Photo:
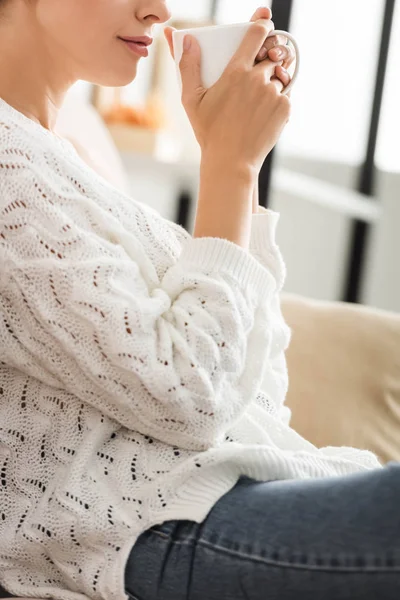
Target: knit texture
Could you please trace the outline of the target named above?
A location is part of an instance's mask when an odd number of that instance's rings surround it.
[[[350,449],[317,449],[288,427],[289,413],[283,405],[287,388],[287,373],[284,353],[291,335],[280,313],[279,296],[286,270],[274,238],[278,215],[268,211],[254,216],[250,253],[222,238],[195,239],[152,209],[120,193],[83,163],[71,146],[0,100],[0,583],[13,594],[71,600],[81,598],[124,600],[124,568],[135,539],[150,526],[172,519],[203,520],[216,501],[234,486],[241,474],[260,480],[336,476],[380,466],[373,454]]]

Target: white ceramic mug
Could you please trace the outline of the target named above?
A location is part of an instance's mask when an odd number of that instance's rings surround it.
[[[254,23],[246,23],[217,26],[209,26],[175,31],[173,34],[174,54],[178,72],[179,85],[182,89],[182,83],[179,65],[183,52],[183,45],[184,37],[189,34],[195,37],[198,41],[200,45],[202,53],[202,80],[205,87],[208,88],[215,84],[222,75],[225,69],[232,58],[239,48],[248,30]],[[298,75],[299,69],[299,48],[295,38],[287,32],[277,30],[270,33],[269,37],[277,35],[284,36],[293,43],[296,53],[296,63],[295,70],[290,83],[287,87],[282,90],[282,94],[287,94],[292,88]]]

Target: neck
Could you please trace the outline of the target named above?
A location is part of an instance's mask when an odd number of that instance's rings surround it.
[[[74,82],[74,77],[66,75],[68,72],[57,54],[39,30],[33,19],[29,19],[27,14],[13,15],[12,21],[7,19],[0,21],[0,97],[16,109],[49,130],[54,130],[59,110],[68,89]],[[25,32],[23,36],[19,35],[21,31]]]

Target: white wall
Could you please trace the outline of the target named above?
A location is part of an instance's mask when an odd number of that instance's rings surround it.
[[[287,290],[317,298],[338,300],[342,299],[351,236],[351,221],[346,217],[329,210],[298,199],[294,196],[290,197],[274,192],[271,206],[281,212],[281,220],[278,237],[288,267]],[[380,308],[400,312],[400,204],[399,200],[400,174],[381,171],[377,173],[377,202],[382,210],[382,215],[377,224],[371,226],[367,248],[362,295],[362,303]],[[302,171],[347,187],[353,187],[358,175],[357,169],[348,166],[308,162],[290,159],[288,164]]]
[[[339,213],[316,205],[295,196],[295,194],[289,195],[273,189],[270,206],[282,214],[278,231],[278,241],[286,261],[288,270],[286,290],[315,298],[329,300],[342,300],[351,236],[351,220]],[[345,189],[355,189],[358,170],[349,165],[292,156],[278,155],[275,164],[334,184]]]

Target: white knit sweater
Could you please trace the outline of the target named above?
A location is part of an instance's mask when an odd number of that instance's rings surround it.
[[[174,519],[203,520],[216,501],[244,475],[260,480],[319,477],[350,473],[380,466],[374,455],[350,449],[317,449],[289,428],[283,405],[288,384],[284,354],[290,334],[281,317],[278,295],[284,280],[284,264],[274,240],[277,215],[269,211],[253,217],[251,253],[224,239],[196,239],[143,204],[127,198],[88,168],[68,143],[56,137],[0,100],[0,583],[15,595],[42,596],[68,600],[84,598],[124,600],[124,566],[137,536],[152,525]]]

